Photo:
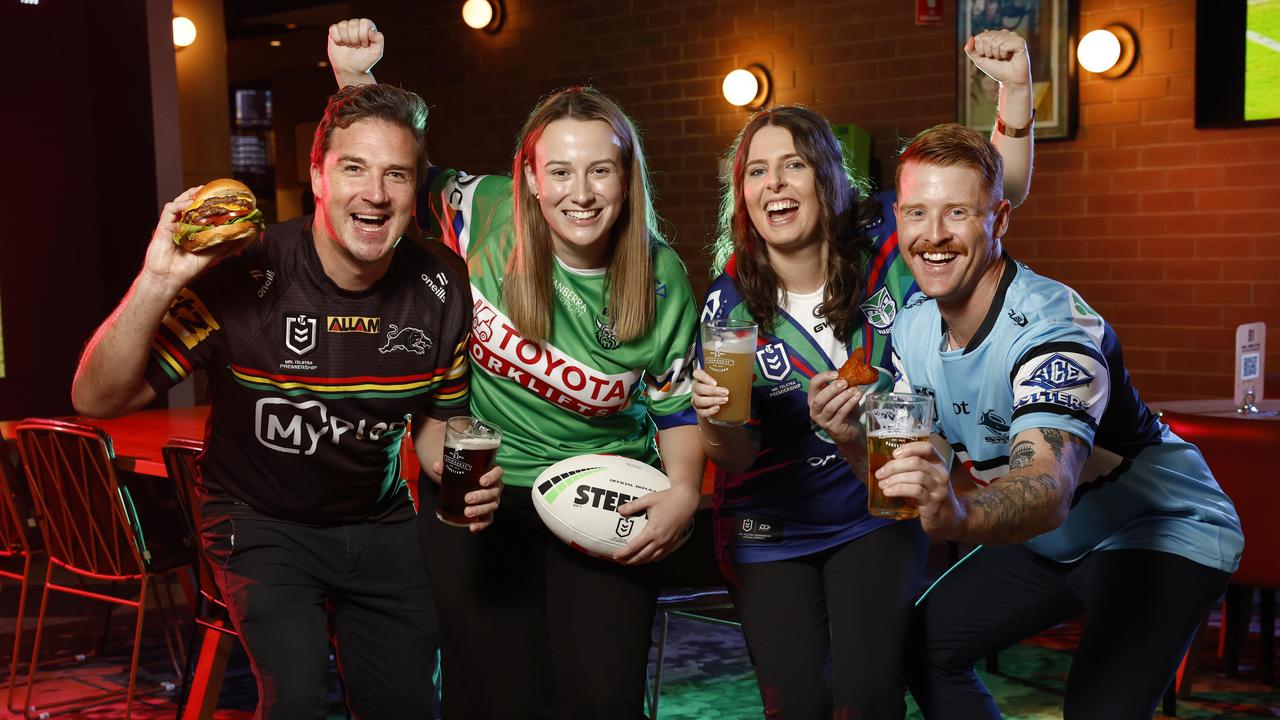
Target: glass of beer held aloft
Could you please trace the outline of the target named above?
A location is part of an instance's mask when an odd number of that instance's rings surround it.
[[[718,385],[729,390],[728,400],[709,421],[714,424],[726,426],[739,426],[745,424],[750,416],[750,405],[757,331],[755,322],[738,320],[710,320],[701,325],[702,357],[704,370],[715,379]]]
[[[442,474],[436,512],[437,517],[445,524],[466,528],[474,520],[466,516],[466,495],[470,492],[481,489],[479,478],[491,468],[501,441],[501,429],[492,424],[469,416],[456,416],[449,419],[446,423]]]
[[[894,450],[904,444],[929,440],[933,411],[933,400],[928,395],[900,393],[875,393],[867,396],[864,401],[868,447],[868,471],[866,483],[868,488],[868,511],[873,516],[903,520],[918,517],[919,512],[915,498],[885,496],[875,477],[875,472],[892,459]]]

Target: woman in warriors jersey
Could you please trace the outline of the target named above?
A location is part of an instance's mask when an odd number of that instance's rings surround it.
[[[890,192],[862,197],[827,121],[816,113],[793,105],[763,111],[749,121],[731,150],[734,167],[723,205],[716,260],[728,267],[709,289],[701,317],[755,320],[760,325],[751,419],[745,427],[727,428],[708,423],[728,395],[702,370],[695,371],[694,397],[705,449],[718,466],[715,500],[719,549],[754,661],[767,715],[789,718],[900,717],[905,713],[902,659],[912,600],[917,593],[927,544],[918,521],[897,522],[869,517],[866,507],[864,435],[853,415],[862,394],[837,380],[835,371],[853,351],[892,373],[890,332],[895,315],[916,286],[899,253]],[[984,33],[966,46],[975,63],[1004,84],[1002,153],[1011,158],[1008,193],[1021,200],[1029,182],[1030,136],[1014,129],[1031,124],[1029,65],[1023,40],[1012,33]]]
[[[570,88],[546,97],[533,111],[519,134],[511,177],[477,177],[436,169],[418,203],[418,224],[467,259],[474,301],[472,413],[498,424],[505,430],[498,456],[507,488],[493,531],[474,537],[439,524],[429,512],[422,513],[423,548],[442,620],[443,714],[448,717],[639,718],[657,586],[652,564],[674,549],[695,508],[704,457],[690,404],[690,361],[697,311],[683,264],[657,232],[643,150],[632,122],[611,99],[589,88]],[[664,467],[674,486],[620,507],[622,514],[647,513],[647,527],[609,563],[580,555],[551,536],[531,509],[530,485],[542,469],[559,460],[585,453],[615,453]],[[368,21],[345,21],[330,30],[330,59],[340,82],[371,82],[367,71],[381,54],[382,37]],[[503,678],[502,693],[491,691],[494,672]]]

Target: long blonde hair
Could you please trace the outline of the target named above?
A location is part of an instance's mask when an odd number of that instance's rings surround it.
[[[507,266],[502,292],[507,313],[523,336],[537,341],[549,338],[552,328],[552,232],[543,216],[537,198],[525,178],[525,166],[535,164],[535,146],[548,124],[560,119],[607,122],[620,145],[622,169],[627,179],[626,201],[612,228],[606,279],[608,317],[620,342],[641,338],[652,327],[655,317],[655,271],[653,259],[656,246],[664,243],[653,206],[646,164],[637,128],[616,102],[593,88],[583,86],[563,89],[543,99],[533,110],[519,133],[512,170],[516,245]]]

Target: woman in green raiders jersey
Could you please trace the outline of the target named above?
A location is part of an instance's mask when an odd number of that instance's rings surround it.
[[[565,88],[536,105],[519,133],[511,177],[475,176],[434,168],[419,193],[417,217],[426,234],[450,245],[467,260],[473,297],[471,412],[504,429],[499,455],[507,487],[492,528],[477,536],[440,524],[429,510],[436,500],[434,483],[422,482],[424,511],[419,515],[423,550],[441,620],[443,716],[453,718],[642,718],[645,676],[657,587],[653,564],[674,549],[697,504],[704,457],[690,400],[692,345],[697,322],[695,302],[683,264],[658,233],[643,152],[635,126],[613,100],[590,88]],[[622,505],[622,514],[647,513],[645,529],[610,562],[581,555],[551,536],[533,510],[529,486],[543,469],[559,460],[586,453],[618,454],[664,468],[673,488]],[[382,54],[382,37],[368,20],[351,20],[330,28],[329,58],[341,84],[373,81],[368,71]]]
[[[918,591],[928,543],[917,520],[899,521],[870,516],[867,509],[865,436],[854,412],[863,394],[836,379],[836,371],[853,352],[893,373],[890,331],[895,316],[916,286],[898,247],[891,192],[866,194],[864,181],[853,177],[827,120],[817,113],[794,105],[763,110],[748,121],[729,153],[733,171],[725,189],[716,264],[725,270],[708,288],[703,317],[755,320],[760,328],[750,421],[743,427],[725,427],[709,423],[728,396],[705,371],[695,371],[694,399],[705,448],[718,467],[714,500],[718,548],[753,659],[768,718],[893,718],[905,715],[903,660],[913,598]],[[1006,160],[1006,193],[1016,203],[1026,196],[1030,169],[1031,82],[1025,43],[1012,32],[989,32],[970,39],[965,48],[978,66],[1003,85],[1001,111],[995,140]]]

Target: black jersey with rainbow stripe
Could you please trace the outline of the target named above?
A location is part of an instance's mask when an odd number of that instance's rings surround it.
[[[366,291],[349,293],[326,277],[314,247],[309,217],[269,227],[260,240],[238,255],[210,268],[175,297],[154,338],[146,375],[156,392],[163,392],[199,367],[208,372],[212,409],[205,433],[206,451],[200,461],[204,495],[231,515],[261,516],[313,525],[405,519],[414,514],[400,475],[399,449],[413,414],[442,419],[466,410],[468,385],[465,351],[470,322],[470,294],[464,266],[442,246],[438,252],[402,239],[387,274]]]

